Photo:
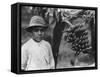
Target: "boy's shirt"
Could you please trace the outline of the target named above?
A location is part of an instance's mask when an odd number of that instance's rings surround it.
[[[37,42],[32,39],[31,39],[23,45],[21,51],[21,68],[24,70],[34,70],[49,69],[54,69],[54,65],[55,65],[53,56],[51,47],[49,43],[44,40],[40,41],[42,42]]]

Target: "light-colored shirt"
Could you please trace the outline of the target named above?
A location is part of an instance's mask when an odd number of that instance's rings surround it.
[[[39,42],[37,42],[32,39],[31,39],[23,45],[21,49],[21,69],[26,70],[39,70],[43,69],[41,70],[46,69],[54,69],[54,65],[55,65],[53,56],[51,47],[49,43],[47,41],[43,40]]]

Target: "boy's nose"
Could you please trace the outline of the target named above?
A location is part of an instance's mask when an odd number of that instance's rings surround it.
[[[39,30],[38,33],[39,35],[42,34],[41,30]]]

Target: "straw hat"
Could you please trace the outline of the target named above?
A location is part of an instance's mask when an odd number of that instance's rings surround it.
[[[33,16],[30,21],[29,26],[26,28],[24,29],[29,32],[30,32],[36,27],[41,27],[45,29],[48,27],[48,26],[45,21],[41,16]]]

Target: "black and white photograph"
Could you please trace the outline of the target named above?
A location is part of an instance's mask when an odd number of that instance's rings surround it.
[[[20,32],[19,32],[21,36],[19,36],[20,40],[18,44],[20,44],[19,51],[20,49],[19,56],[20,56],[18,59],[19,63],[19,67],[21,71],[25,72],[30,71],[42,71],[49,70],[53,71],[62,70],[85,69],[97,68],[97,24],[97,8],[87,7],[80,7],[68,6],[50,5],[28,4],[30,5],[26,4],[20,6],[19,14],[19,22]]]

